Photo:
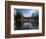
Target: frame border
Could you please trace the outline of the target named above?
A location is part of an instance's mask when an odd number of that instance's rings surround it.
[[[31,37],[40,36],[44,36],[45,34],[45,4],[43,3],[29,2],[25,2],[13,1],[5,1],[5,38],[12,38],[25,37]],[[35,33],[23,34],[11,34],[13,35],[10,34],[11,28],[11,24],[10,26],[11,23],[10,22],[11,18],[10,20],[11,16],[11,12],[10,12],[11,10],[10,6],[12,5],[18,5],[31,6],[41,6],[42,8],[42,33]]]

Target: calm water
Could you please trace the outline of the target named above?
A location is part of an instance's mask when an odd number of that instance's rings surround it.
[[[25,29],[38,29],[38,24],[30,22],[24,22],[23,27]]]
[[[32,27],[32,26],[31,22],[24,22],[23,27],[25,29],[31,29]]]
[[[34,22],[35,23],[29,22],[25,22],[21,25],[15,25],[19,27],[16,27],[16,30],[27,30],[30,29],[28,30],[33,29],[38,29],[38,24]]]

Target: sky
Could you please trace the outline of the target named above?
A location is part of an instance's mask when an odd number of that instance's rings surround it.
[[[33,12],[34,14],[36,10],[37,11],[40,11],[37,9],[14,9],[15,12],[16,10],[15,14],[20,11],[21,13],[22,11],[22,14],[26,17],[31,17]]]

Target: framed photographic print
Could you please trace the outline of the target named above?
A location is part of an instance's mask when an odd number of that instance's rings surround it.
[[[23,37],[29,37],[40,36],[44,36],[45,32],[45,7],[44,3],[40,3],[30,2],[25,2],[11,1],[5,1],[5,38],[10,38]]]

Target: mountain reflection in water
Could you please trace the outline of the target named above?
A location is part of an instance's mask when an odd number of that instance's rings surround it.
[[[16,27],[16,30],[27,30],[34,29],[38,29],[39,28],[37,23],[35,21],[34,23],[30,22],[24,22],[24,23],[20,25],[17,24],[15,25],[19,27]],[[35,28],[35,26],[36,26],[36,27]]]
[[[25,29],[31,29],[32,27],[32,26],[31,22],[24,22],[23,27]]]

